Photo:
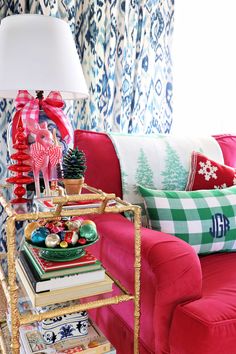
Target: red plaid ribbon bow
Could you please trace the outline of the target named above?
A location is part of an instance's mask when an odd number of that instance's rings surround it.
[[[19,118],[21,116],[23,124],[27,133],[27,120],[32,119],[38,123],[39,117],[39,111],[41,107],[49,119],[50,119],[55,123],[59,130],[62,138],[67,144],[71,142],[73,135],[73,131],[71,123],[62,110],[64,103],[61,96],[59,92],[55,91],[50,92],[46,99],[41,99],[35,98],[26,90],[19,90],[18,94],[15,101],[17,111],[13,119],[12,134],[13,138],[13,142],[15,142],[15,136]]]

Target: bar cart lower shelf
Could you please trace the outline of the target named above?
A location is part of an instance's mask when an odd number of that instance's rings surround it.
[[[88,310],[127,301],[134,301],[134,354],[139,354],[140,302],[140,292],[141,244],[140,234],[141,220],[141,212],[139,206],[132,205],[116,197],[115,194],[108,194],[94,188],[90,187],[85,184],[83,187],[83,193],[79,195],[51,197],[51,203],[56,206],[53,210],[21,213],[17,213],[6,199],[3,188],[0,194],[0,201],[7,216],[6,224],[7,240],[7,245],[8,253],[1,253],[1,258],[7,257],[8,269],[8,275],[6,278],[2,267],[0,265],[0,279],[7,302],[10,309],[11,319],[11,348],[12,354],[16,354],[20,353],[19,331],[19,326],[50,318],[73,313],[75,312]],[[134,249],[135,253],[134,272],[134,291],[132,295],[118,280],[113,278],[111,273],[107,275],[114,281],[115,286],[120,289],[120,294],[106,298],[98,299],[77,304],[53,310],[47,312],[34,314],[35,313],[20,314],[18,310],[18,288],[16,280],[16,273],[15,262],[17,255],[15,234],[16,228],[15,223],[18,221],[29,221],[41,219],[52,219],[63,217],[72,217],[92,214],[111,213],[122,213],[128,211],[133,213],[134,227]],[[64,206],[69,202],[83,202],[92,200],[98,201],[98,206],[92,208],[88,207],[71,209],[67,210]],[[3,354],[10,354],[6,349],[2,332],[0,330],[0,346]],[[111,199],[115,203],[108,204]]]

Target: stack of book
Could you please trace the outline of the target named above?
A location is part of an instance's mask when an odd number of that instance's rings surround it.
[[[33,247],[26,243],[25,243],[22,250],[20,252],[19,257],[16,261],[16,268],[18,276],[24,287],[34,307],[48,305],[71,300],[78,298],[86,297],[96,295],[107,292],[112,291],[112,287],[113,281],[106,275],[105,270],[102,266],[100,261],[95,258],[92,254],[87,251],[85,255],[80,258],[70,261],[58,262],[47,261],[39,257],[39,249]]]
[[[38,353],[59,354],[77,354],[75,353],[84,354],[116,354],[116,351],[113,347],[110,342],[99,329],[93,321],[89,319],[88,333],[87,335],[81,336],[81,338],[68,338],[57,343],[51,344],[50,345],[46,344],[43,338],[39,328],[36,324],[25,325],[20,327],[20,342],[21,346],[20,350],[20,354],[34,354]]]

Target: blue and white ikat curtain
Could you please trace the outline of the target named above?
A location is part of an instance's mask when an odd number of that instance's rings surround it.
[[[81,2],[78,8],[76,26],[79,25],[79,33],[75,28],[76,40],[90,92],[90,100],[77,104],[76,110],[77,124],[80,128],[130,133],[148,133],[158,132],[169,133],[172,121],[172,76],[171,43],[173,27],[174,0],[161,1],[157,0],[114,0],[112,1],[91,1],[86,4]]]
[[[0,0],[0,20],[6,16],[22,13],[36,13],[58,17],[63,19],[69,23],[73,33],[90,93],[90,99],[66,103],[65,112],[73,121],[74,127],[91,130],[130,133],[170,133],[172,118],[172,71],[171,48],[174,12],[174,0],[57,0]],[[0,182],[6,177],[6,165],[9,161],[6,151],[7,127],[12,118],[14,110],[14,103],[9,100],[0,100],[0,107]]]

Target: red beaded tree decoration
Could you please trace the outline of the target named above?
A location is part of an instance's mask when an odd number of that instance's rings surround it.
[[[31,171],[31,167],[29,164],[25,164],[24,162],[30,160],[30,155],[24,151],[28,149],[27,139],[24,130],[21,118],[20,116],[18,123],[16,137],[16,141],[14,145],[13,143],[13,148],[18,151],[11,155],[11,159],[16,160],[16,163],[8,167],[9,170],[15,172],[16,175],[5,180],[8,182],[16,185],[14,190],[14,194],[18,197],[10,201],[14,204],[19,203],[24,203],[28,201],[27,199],[22,197],[25,195],[26,191],[25,187],[23,185],[31,183],[34,181],[31,177],[23,174]]]

